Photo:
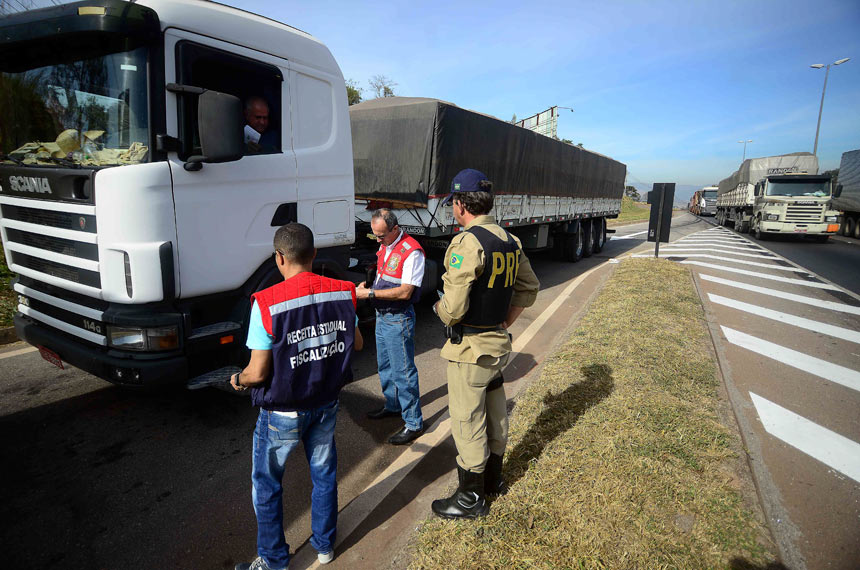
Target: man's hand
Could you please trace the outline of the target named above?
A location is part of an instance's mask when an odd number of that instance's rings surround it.
[[[367,299],[369,296],[370,289],[367,288],[364,282],[360,282],[356,288],[356,296],[358,300]]]
[[[233,374],[230,379],[230,383],[234,390],[239,391],[243,391],[248,388],[245,386],[239,385],[239,377],[241,373]]]

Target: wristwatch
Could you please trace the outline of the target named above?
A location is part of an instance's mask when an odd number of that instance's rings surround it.
[[[373,289],[370,289],[368,295],[368,299],[373,300],[375,299],[375,293]]]

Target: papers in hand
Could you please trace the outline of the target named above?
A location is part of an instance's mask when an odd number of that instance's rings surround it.
[[[257,132],[254,128],[249,125],[245,125],[244,130],[244,141],[246,144],[250,142],[250,143],[259,144],[261,134]]]

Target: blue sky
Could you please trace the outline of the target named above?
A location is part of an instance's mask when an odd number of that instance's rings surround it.
[[[226,0],[232,4],[282,21],[315,35],[330,48],[346,77],[357,80],[369,98],[368,78],[381,73],[397,83],[396,94],[438,98],[504,119],[522,118],[556,104],[576,109],[560,115],[559,135],[628,164],[631,182],[672,182],[702,186],[716,182],[732,173],[741,161],[743,146],[735,141],[748,138],[747,157],[812,150],[825,71],[808,68],[812,63],[830,63],[846,56],[853,60],[830,70],[818,149],[822,169],[837,167],[843,151],[860,148],[860,4],[857,0],[649,2],[639,1],[563,2],[378,1],[370,3],[317,0],[313,2]]]
[[[330,47],[346,78],[355,79],[371,97],[367,79],[382,74],[396,82],[395,94],[438,98],[506,120],[526,117],[554,105],[572,107],[576,112],[561,111],[558,134],[628,165],[629,183],[644,187],[656,181],[698,186],[715,183],[731,174],[740,164],[744,146],[736,141],[748,138],[747,157],[812,150],[825,70],[810,69],[810,63],[830,63],[848,56],[852,61],[830,69],[818,150],[822,170],[838,167],[842,152],[860,148],[860,0],[639,1],[633,0],[500,2],[376,0],[372,2],[321,0],[306,1],[220,0],[281,21],[310,33]]]

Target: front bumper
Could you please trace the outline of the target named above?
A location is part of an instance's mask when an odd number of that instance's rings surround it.
[[[18,337],[32,345],[44,347],[56,353],[64,362],[110,382],[126,386],[141,387],[159,386],[184,381],[188,375],[188,362],[185,356],[156,356],[152,354],[127,354],[117,355],[117,351],[110,351],[90,345],[64,333],[40,324],[28,318],[20,313],[16,313],[14,319],[15,330]]]
[[[839,228],[839,224],[831,223],[795,223],[775,221],[767,221],[763,220],[761,223],[761,230],[770,233],[798,234],[819,235],[832,235],[837,233]]]

